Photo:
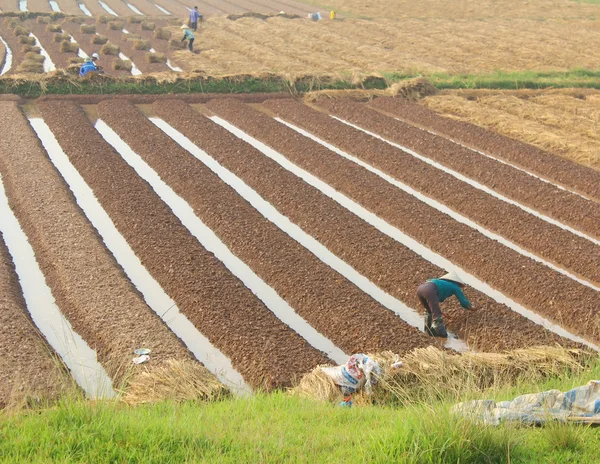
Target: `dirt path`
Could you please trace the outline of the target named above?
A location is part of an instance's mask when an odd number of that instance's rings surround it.
[[[487,238],[430,207],[355,164],[331,152],[315,142],[308,140],[305,146],[310,147],[302,158],[291,160],[326,182],[335,189],[347,195],[378,216],[406,233],[435,252],[439,253],[530,309],[583,336],[596,341],[600,331],[600,327],[588,322],[594,320],[599,301],[597,292],[551,270]],[[293,101],[266,101],[264,105],[275,111],[294,113],[295,119],[306,119],[297,114],[297,106]],[[319,121],[319,127],[306,127],[315,131],[335,131],[335,125],[321,127]],[[503,270],[499,272],[497,263],[504,263]],[[308,107],[303,112],[312,113]]]
[[[416,297],[416,287],[427,279],[446,273],[365,222],[264,155],[208,120],[185,104],[173,101],[157,103],[154,107],[157,113],[218,160],[222,164],[240,177],[282,213],[334,253],[387,292],[420,312],[420,305]],[[545,343],[561,342],[559,338],[478,292],[469,289],[469,296],[481,310],[476,312],[467,313],[450,300],[444,306],[449,327],[472,346],[482,350],[506,349]],[[231,101],[212,101],[208,106],[211,110],[245,128],[253,127],[261,139],[286,153],[294,150],[301,153],[307,149],[285,131],[281,131],[281,125],[265,115]],[[506,332],[511,327],[522,330],[514,336],[505,338]],[[230,147],[224,151],[221,146]]]
[[[56,398],[72,385],[68,378],[68,374],[61,364],[58,357],[47,344],[40,333],[36,329],[28,314],[11,257],[0,235],[0,410],[9,404],[29,398],[35,400],[51,400]]]
[[[566,269],[572,273],[600,286],[600,271],[597,264],[600,260],[600,247],[588,240],[549,223],[513,205],[509,204],[458,179],[382,141],[332,118],[323,113],[315,111],[299,103],[291,101],[281,113],[284,118],[292,118],[304,127],[310,126],[313,134],[387,174],[468,218],[483,227],[509,240],[522,248]],[[402,136],[411,146],[422,145],[422,132],[415,128],[416,134],[404,130]],[[513,182],[512,189],[517,190],[521,185]],[[346,116],[347,111],[338,111]],[[363,120],[359,115],[353,118]]]
[[[211,254],[206,251],[151,189],[99,135],[80,108],[70,102],[48,102],[39,104],[45,119],[72,162],[94,191],[98,199],[135,252],[153,276],[177,304],[181,311],[218,348],[231,359],[233,365],[251,385],[271,387],[290,384],[293,378],[306,372],[319,363],[327,362],[327,358],[312,347],[278,319]]]
[[[170,359],[189,360],[193,357],[183,344],[145,303],[103,244],[96,231],[78,207],[71,193],[41,147],[34,133],[16,104],[5,102],[0,104],[3,124],[10,124],[15,130],[5,133],[0,140],[0,166],[4,176],[10,202],[35,251],[39,263],[58,305],[73,327],[96,352],[100,361],[117,387],[126,373],[124,367],[129,368],[134,349],[142,347],[153,349],[151,366],[160,366]]]
[[[174,190],[192,206],[197,214],[224,242],[233,253],[248,264],[263,280],[273,288],[312,326],[347,353],[389,350],[403,354],[415,347],[429,346],[431,340],[413,327],[409,326],[320,260],[263,216],[205,166],[154,125],[132,105],[126,102],[107,102],[98,105],[99,116],[116,130],[132,149],[142,156]],[[221,143],[211,147],[211,153],[215,150],[226,152],[237,149],[221,138]],[[223,131],[211,123],[213,137]],[[138,137],[141,131],[145,137]]]
[[[577,164],[535,147],[490,131],[472,124],[444,117],[421,105],[404,102],[398,99],[388,98],[379,98],[370,103],[371,106],[440,133],[473,148],[480,150],[503,159],[591,198],[600,201],[600,172]]]
[[[461,146],[445,138],[428,133],[412,125],[384,115],[362,104],[348,101],[324,102],[323,107],[336,115],[361,127],[369,130],[389,140],[407,147],[491,188],[504,196],[536,210],[596,238],[600,238],[600,204],[589,201],[579,196],[542,181],[510,166],[496,161]],[[561,239],[564,245],[569,240]]]

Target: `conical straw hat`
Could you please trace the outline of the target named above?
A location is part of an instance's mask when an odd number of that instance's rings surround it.
[[[441,279],[451,281],[460,284],[464,285],[464,282],[458,275],[455,271],[452,271],[439,278]]]

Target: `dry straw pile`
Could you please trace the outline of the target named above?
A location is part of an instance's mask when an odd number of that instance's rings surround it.
[[[152,47],[150,41],[144,40],[134,40],[133,43],[133,48],[136,50],[142,50],[147,51],[151,49]]]
[[[145,57],[147,62],[150,63],[166,63],[167,59],[167,56],[163,53],[147,53]]]
[[[108,42],[108,38],[106,36],[98,35],[94,35],[93,37],[92,35],[90,42],[94,45],[103,45],[107,43]]]
[[[130,23],[135,24],[139,24],[143,22],[144,20],[144,18],[143,17],[135,16],[129,16],[127,20]]]
[[[125,403],[133,405],[137,404],[157,402],[167,399],[176,401],[199,400],[214,400],[228,395],[229,393],[225,386],[218,381],[214,375],[197,362],[169,360],[161,366],[146,368],[143,372],[131,375],[125,383],[122,399]]]
[[[81,32],[85,34],[95,34],[96,32],[96,25],[92,24],[82,24],[80,27],[80,32]]]
[[[115,30],[120,31],[123,29],[124,25],[125,24],[121,21],[110,21],[108,24],[109,29],[111,30]]]
[[[399,359],[391,351],[368,355],[379,362],[383,373],[371,398],[362,392],[352,396],[357,404],[374,402],[381,403],[398,402],[406,404],[443,398],[457,399],[462,395],[513,384],[519,379],[537,380],[554,374],[558,375],[567,371],[579,371],[593,355],[584,351],[559,347],[535,347],[510,351],[502,353],[473,353],[455,354],[432,347],[415,349],[402,358],[403,366],[398,369],[392,369],[390,365]],[[320,368],[315,368],[311,373],[307,374],[291,392],[298,395],[324,401],[339,401],[342,397],[340,390]]]
[[[79,46],[78,43],[69,41],[70,40],[66,40],[60,43],[60,51],[63,53],[73,53],[77,54],[79,50]]]
[[[61,25],[55,24],[50,24],[46,27],[46,31],[48,32],[55,33],[60,33],[62,32],[62,28]]]
[[[155,23],[146,21],[145,21],[141,23],[141,29],[143,30],[154,31],[156,27]]]
[[[107,42],[107,43],[103,45],[100,51],[101,53],[105,55],[118,56],[120,52],[120,48],[116,45],[113,44],[109,42]]]
[[[27,36],[21,35],[19,38],[19,43],[27,45],[31,45],[31,46],[35,45],[36,42],[35,38]]]
[[[118,71],[124,71],[131,72],[132,68],[132,62],[129,60],[115,59],[112,63],[112,69]]]
[[[64,41],[70,41],[70,35],[67,33],[57,33],[53,35],[53,41],[57,43],[60,43]]]
[[[154,32],[154,37],[155,39],[164,40],[169,40],[171,37],[171,32],[164,28],[156,28]]]

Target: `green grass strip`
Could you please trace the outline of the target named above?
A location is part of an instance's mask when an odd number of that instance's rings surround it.
[[[579,425],[555,423],[536,428],[507,424],[497,427],[485,427],[450,414],[449,409],[457,399],[416,403],[402,408],[376,406],[345,408],[298,398],[281,392],[268,395],[261,394],[248,398],[233,398],[211,403],[190,402],[179,404],[170,402],[132,407],[113,402],[92,402],[81,399],[66,399],[52,408],[14,413],[0,412],[0,462],[145,462],[168,463],[174,462],[257,463],[305,462],[442,463],[523,463],[558,462],[597,463],[600,444],[598,429]],[[563,391],[600,377],[600,362],[580,373],[557,376],[538,383],[525,381],[517,385],[483,393],[466,394],[464,398],[508,399],[520,394],[556,388]]]

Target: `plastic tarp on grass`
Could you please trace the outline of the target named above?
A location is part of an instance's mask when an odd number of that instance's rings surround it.
[[[575,421],[600,424],[600,380],[591,380],[588,384],[575,388],[564,393],[558,390],[552,390],[519,396],[510,401],[495,402],[491,400],[479,400],[460,403],[454,406],[450,412],[479,421],[489,425],[497,425],[506,421],[515,421],[527,424],[534,424],[539,425],[551,420],[568,421]]]

